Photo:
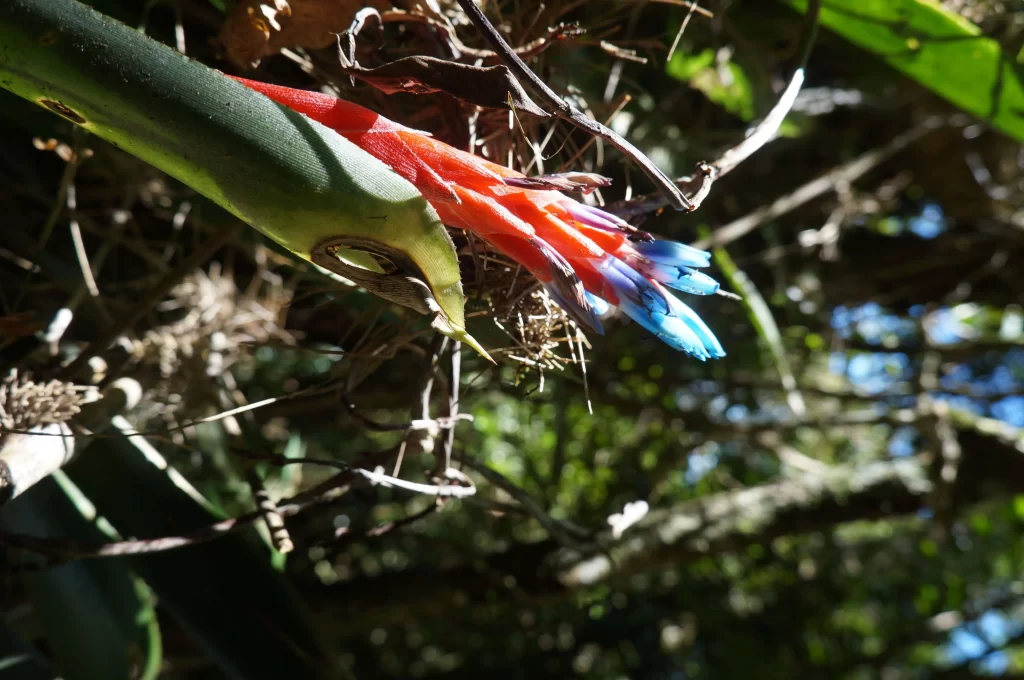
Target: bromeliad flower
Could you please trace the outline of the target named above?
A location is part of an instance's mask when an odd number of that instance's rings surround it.
[[[636,231],[618,217],[543,187],[543,183],[445,144],[425,133],[397,124],[364,107],[327,95],[237,78],[239,82],[332,129],[388,165],[420,190],[446,224],[473,232],[531,272],[562,307],[579,322],[598,332],[603,332],[599,316],[611,304],[671,346],[701,360],[726,355],[716,337],[696,313],[664,288],[707,296],[718,291],[718,283],[698,269],[709,266],[710,254],[672,241],[632,238]]]

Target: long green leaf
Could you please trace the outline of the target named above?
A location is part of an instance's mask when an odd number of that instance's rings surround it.
[[[0,620],[0,677],[4,680],[58,680],[58,676],[39,652],[8,625]]]
[[[69,680],[110,680],[114,678],[143,677],[142,669],[151,669],[145,677],[153,679],[160,665],[160,636],[150,627],[156,623],[152,603],[125,564],[119,560],[74,563],[25,576],[26,586],[36,615],[44,626],[48,644],[63,677]],[[105,537],[85,519],[53,478],[47,478],[10,504],[0,515],[0,523],[6,530],[44,537],[74,539],[89,542],[103,541]]]
[[[887,63],[962,109],[988,121],[996,128],[1019,141],[1024,141],[1024,120],[1019,113],[1024,110],[1024,71],[1015,54],[1008,54],[997,40],[983,35],[980,28],[932,0],[825,0],[820,13],[821,24],[853,43],[876,54]],[[808,0],[781,0],[798,11],[807,11]]]
[[[75,0],[5,0],[0,3],[0,85],[86,129],[179,179],[303,258],[312,259],[328,243],[343,239],[346,245],[371,249],[399,259],[425,281],[436,304],[435,326],[441,331],[476,346],[464,333],[465,322],[458,262],[450,237],[434,211],[414,186],[334,131],[292,111]],[[338,256],[359,268],[382,271],[370,255],[342,247]]]
[[[781,332],[767,303],[757,288],[744,271],[740,270],[724,247],[715,247],[712,252],[716,263],[733,290],[737,291],[750,320],[771,356],[773,365],[778,372],[787,396],[787,402],[794,414],[800,417],[806,416],[806,405],[797,387],[797,382],[787,357]],[[705,225],[700,230],[702,238],[707,238],[711,233]]]
[[[293,680],[337,677],[337,673],[305,611],[281,575],[272,568],[269,551],[252,528],[213,541],[170,551],[135,556],[128,561],[156,593],[161,607],[169,611],[219,665],[227,677],[248,680],[256,678],[286,678]],[[197,494],[140,436],[125,438],[96,439],[68,469],[68,474],[108,521],[123,535],[144,538],[189,534],[220,519],[197,499]]]

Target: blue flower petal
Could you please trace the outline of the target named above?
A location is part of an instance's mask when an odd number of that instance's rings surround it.
[[[620,306],[621,310],[640,325],[655,335],[668,345],[703,361],[707,359],[710,355],[705,349],[699,337],[683,320],[676,316],[662,313],[652,313],[640,306],[628,301],[623,301]]]
[[[590,303],[596,315],[603,316],[607,314],[611,311],[612,307],[608,302],[601,298],[588,292],[586,294],[587,299]]]
[[[592,303],[588,293],[586,300],[591,301],[589,308],[585,308],[575,300],[563,294],[562,290],[558,287],[549,283],[544,285],[546,292],[571,318],[582,326],[591,330],[599,335],[604,335],[603,325],[600,320],[598,311]]]
[[[674,316],[681,318],[684,322],[700,340],[703,346],[712,358],[721,358],[726,356],[726,352],[714,334],[693,310],[675,297],[670,295],[669,298]]]
[[[655,240],[650,242],[642,242],[634,243],[633,246],[641,255],[654,262],[670,266],[677,266],[703,268],[710,265],[711,254],[681,243],[665,240]]]
[[[664,294],[642,275],[616,257],[607,255],[597,267],[621,300],[627,300],[651,313],[668,314],[670,309],[669,303]]]
[[[640,268],[644,273],[665,285],[680,291],[696,295],[711,295],[716,293],[720,287],[719,283],[709,276],[705,274],[686,267],[677,267],[653,263]]]
[[[726,355],[716,337],[691,309],[655,283],[650,281],[618,259],[608,256],[598,267],[619,299],[619,308],[631,318],[671,346],[702,360]]]

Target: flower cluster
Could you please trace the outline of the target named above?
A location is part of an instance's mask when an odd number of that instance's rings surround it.
[[[517,172],[446,145],[427,134],[395,123],[364,107],[328,95],[237,78],[239,82],[332,129],[383,162],[418,188],[447,225],[473,232],[532,273],[566,312],[580,323],[600,333],[602,329],[600,316],[614,306],[671,346],[701,360],[726,355],[713,333],[693,310],[664,288],[705,296],[717,292],[719,284],[698,269],[709,266],[709,253],[678,243],[637,235],[635,229],[614,215],[579,202]]]

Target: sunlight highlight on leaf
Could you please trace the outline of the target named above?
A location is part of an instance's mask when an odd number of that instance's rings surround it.
[[[1018,140],[1024,140],[1024,77],[1015,55],[1005,52],[996,38],[983,35],[979,27],[936,3],[926,0],[829,0],[821,7],[820,24],[856,45],[877,55],[888,64],[965,111],[984,119],[1006,134]],[[808,0],[782,0],[799,11],[807,11]]]

